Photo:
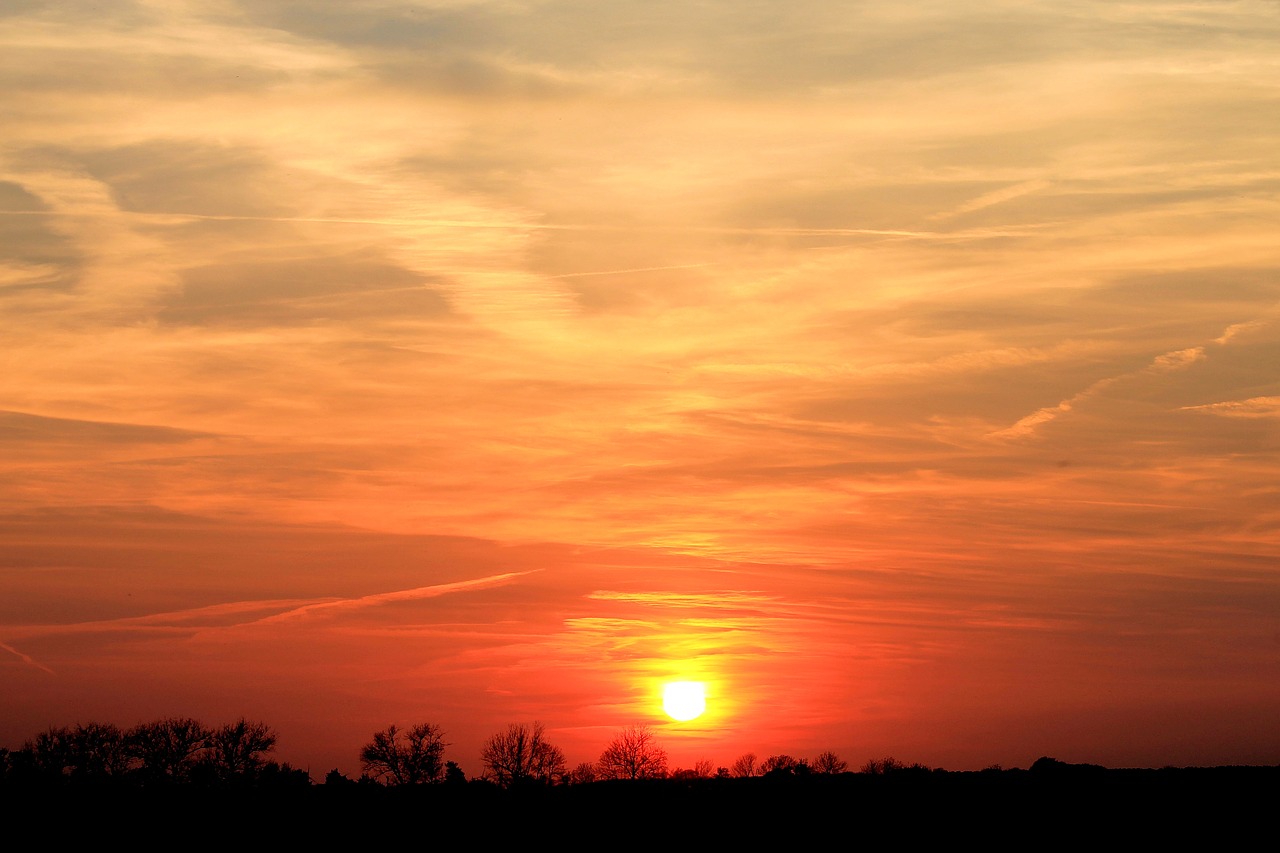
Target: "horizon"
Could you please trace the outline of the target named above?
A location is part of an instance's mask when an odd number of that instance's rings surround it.
[[[886,756],[952,770],[1029,766],[1039,756],[1112,767],[1280,765],[1280,194],[1280,5],[1265,2],[887,3],[784,2],[676,4],[574,0],[396,0],[352,8],[276,0],[125,0],[107,5],[21,0],[1,11],[0,159],[0,745],[16,748],[45,728],[95,720],[125,727],[163,717],[264,720],[281,735],[274,760],[359,776],[359,749],[387,725],[438,724],[470,778],[485,739],[508,724],[540,721],[573,766],[630,724],[651,725],[676,766],[832,750],[854,766]],[[679,723],[663,709],[666,683],[702,682],[705,711]]]

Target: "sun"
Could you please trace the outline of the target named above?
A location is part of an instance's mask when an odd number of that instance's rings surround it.
[[[667,682],[663,689],[663,708],[670,717],[678,721],[690,721],[702,715],[706,709],[706,686],[704,682],[687,681]]]

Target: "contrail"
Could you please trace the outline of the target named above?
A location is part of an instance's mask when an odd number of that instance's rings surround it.
[[[11,653],[27,664],[43,671],[51,675],[57,675],[54,671],[48,667],[36,661],[31,657],[0,641],[0,648],[1,648]]]
[[[545,278],[558,279],[597,276],[657,271],[698,268],[716,265],[712,262],[639,268],[569,273],[547,276]]]
[[[1022,182],[983,194],[952,210],[934,214],[928,217],[929,220],[938,220],[950,218],[990,207],[1018,197],[1037,192],[1052,185],[1048,180],[1031,180]]]
[[[224,629],[274,623],[297,618],[311,611],[334,608],[355,609],[397,601],[433,598],[454,592],[498,586],[518,577],[542,571],[535,569],[456,582],[367,595],[355,598],[285,599],[230,602],[189,609],[107,620],[57,625],[41,625],[19,626],[19,630],[27,636],[137,630],[154,630],[203,634]],[[247,615],[279,607],[288,608],[279,612],[245,621],[227,621],[222,624],[212,620],[233,620],[241,614]],[[9,646],[0,644],[4,648],[34,666],[51,671]]]
[[[534,573],[540,570],[506,573],[472,580],[380,593],[349,599],[328,600],[305,605],[277,614],[252,621],[242,625],[262,625],[295,619],[313,611],[328,609],[357,609],[391,602],[432,598],[459,591],[487,588],[504,584],[512,579]]]
[[[688,233],[790,236],[883,236],[945,241],[997,236],[1023,236],[1037,226],[1022,225],[1013,227],[982,228],[947,231],[842,227],[701,226],[680,224],[660,225],[620,225],[577,223],[552,223],[442,219],[398,218],[251,216],[184,213],[153,213],[133,211],[47,211],[0,211],[0,216],[23,216],[89,218],[123,217],[163,223],[175,223],[196,220],[387,226],[431,226],[444,228],[529,231],[571,231],[623,233],[647,232],[658,233],[675,231]]]

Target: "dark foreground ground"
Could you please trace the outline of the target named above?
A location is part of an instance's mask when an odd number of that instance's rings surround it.
[[[496,846],[529,849],[690,849],[831,847],[853,849],[884,845],[907,849],[964,843],[1003,849],[1055,849],[1080,846],[1209,843],[1216,849],[1273,849],[1280,824],[1280,766],[1126,770],[1064,765],[1047,771],[907,772],[878,776],[850,773],[834,776],[603,783],[505,790],[477,783],[400,788],[359,785],[321,785],[271,790],[128,790],[79,788],[0,791],[0,811],[10,840],[27,839],[20,849],[77,844],[135,849],[430,849],[442,844],[487,850]]]

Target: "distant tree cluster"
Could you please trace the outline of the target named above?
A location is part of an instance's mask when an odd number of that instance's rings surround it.
[[[908,772],[918,773],[931,772],[931,767],[918,763],[907,764],[892,757],[887,757],[879,760],[870,760],[862,766],[860,772],[867,775],[883,776]]]
[[[562,751],[549,741],[542,723],[513,723],[487,740],[481,754],[484,771],[479,780],[505,788],[538,784],[584,785],[602,781],[667,779],[682,780],[837,775],[848,772],[848,764],[833,751],[824,751],[810,761],[783,754],[759,760],[754,753],[746,753],[729,767],[716,767],[708,760],[696,761],[692,767],[669,769],[668,755],[649,726],[631,725],[618,732],[594,762],[582,762],[569,770]],[[362,750],[363,781],[394,786],[466,781],[458,765],[444,759],[443,731],[437,725],[421,724],[404,731],[393,725],[375,734]],[[892,759],[868,762],[862,772],[880,774],[907,767]],[[326,782],[351,781],[334,770]]]
[[[32,785],[120,783],[149,788],[194,785],[214,787],[310,784],[308,773],[268,760],[278,737],[268,725],[244,719],[210,729],[192,718],[173,717],[140,724],[128,730],[97,722],[47,729],[14,751],[0,749],[0,782]],[[668,755],[649,726],[633,725],[618,731],[594,762],[581,762],[570,770],[561,749],[552,743],[542,722],[510,724],[486,740],[481,755],[484,771],[476,782],[502,788],[556,785],[583,785],[606,781],[735,779],[841,775],[848,772],[848,764],[832,751],[823,751],[810,760],[779,753],[760,760],[755,753],[745,753],[728,767],[715,767],[710,760],[699,760],[690,767],[669,767]],[[395,724],[375,733],[359,754],[363,772],[359,780],[351,780],[335,769],[325,777],[326,785],[412,786],[467,783],[460,765],[445,758],[445,733],[437,724],[421,723],[404,729]],[[866,762],[859,772],[875,776],[930,769],[917,763],[909,765],[890,757]]]
[[[824,775],[838,775],[848,772],[848,764],[834,752],[829,750],[819,753],[813,760],[798,758],[785,754],[772,755],[763,760],[759,760],[755,753],[747,753],[738,758],[725,773],[735,778],[748,778],[756,776],[775,778],[789,776]]]
[[[36,785],[65,784],[124,784],[152,787],[183,785],[225,786],[267,784],[308,784],[306,772],[266,760],[278,737],[266,724],[245,719],[210,729],[193,719],[175,717],[139,724],[125,731],[113,724],[93,722],[66,727],[50,727],[15,751],[0,750],[0,774],[6,782]]]

